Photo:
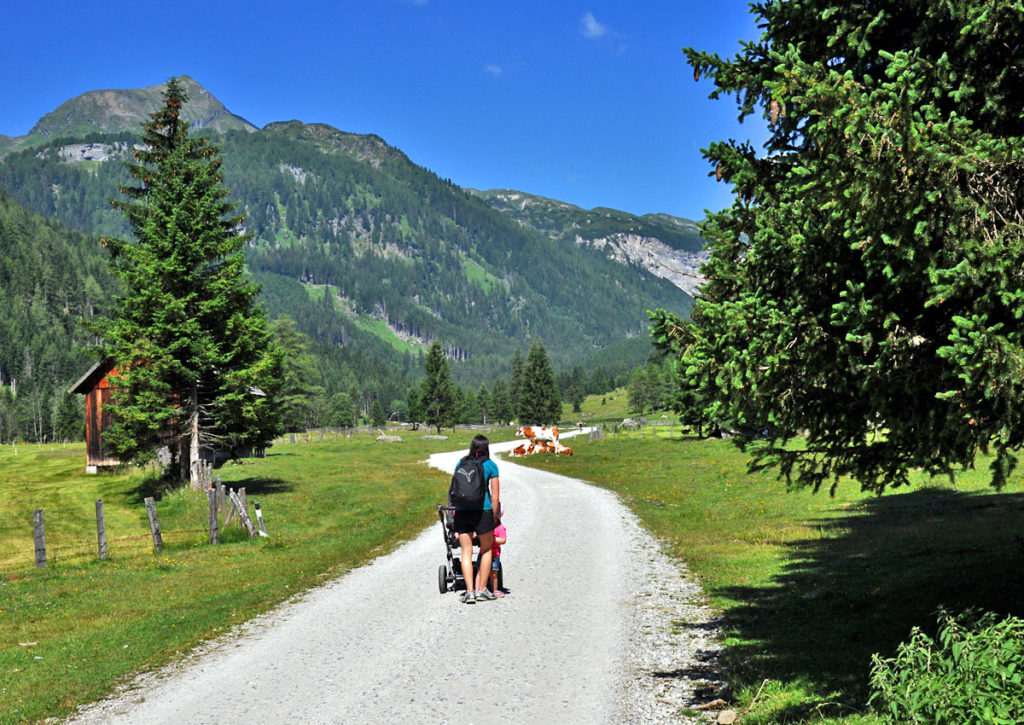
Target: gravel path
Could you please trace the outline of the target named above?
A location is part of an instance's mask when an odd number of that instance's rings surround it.
[[[439,523],[388,555],[318,588],[249,623],[166,670],[140,676],[111,699],[83,708],[72,723],[478,723],[501,721],[516,723],[688,723],[679,710],[713,697],[716,628],[702,602],[699,587],[663,555],[613,494],[573,479],[499,461],[509,540],[503,554],[507,597],[491,602],[461,605],[454,593],[438,593],[437,570],[446,557]],[[431,456],[430,464],[451,471],[461,452]],[[510,449],[515,443],[492,445],[492,453]]]

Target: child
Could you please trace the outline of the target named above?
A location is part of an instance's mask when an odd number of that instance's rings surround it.
[[[504,592],[498,587],[498,573],[500,566],[500,561],[501,545],[505,544],[507,539],[507,533],[506,528],[503,523],[505,512],[504,506],[502,506],[499,513],[499,523],[494,530],[494,541],[492,547],[492,569],[490,575],[490,580],[491,590],[496,596],[500,598],[505,596]]]

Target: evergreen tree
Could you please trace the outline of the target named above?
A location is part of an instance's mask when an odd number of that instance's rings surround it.
[[[330,399],[328,407],[327,418],[328,423],[331,427],[348,428],[355,426],[355,410],[349,395],[345,393],[335,393]]]
[[[561,401],[544,345],[540,341],[532,343],[522,378],[522,387],[519,402],[519,421],[524,424],[550,425],[557,423],[561,416]]]
[[[418,428],[418,424],[423,421],[423,410],[422,406],[420,386],[413,386],[409,388],[406,399],[407,403],[407,412],[409,421],[414,424],[414,429]]]
[[[511,367],[511,372],[509,388],[509,396],[512,409],[517,416],[520,408],[520,398],[522,390],[524,366],[521,350],[518,346],[514,352]]]
[[[363,397],[359,392],[357,387],[354,383],[349,386],[348,395],[353,405],[355,425],[358,426],[360,422],[360,418],[366,413],[362,405]]]
[[[482,383],[476,395],[479,414],[479,423],[487,424],[491,414],[490,412],[491,406],[490,395],[485,384]]]
[[[650,381],[648,373],[645,368],[636,368],[631,375],[627,388],[627,398],[630,411],[643,415],[646,411],[649,405],[650,393]]]
[[[58,442],[66,440],[71,441],[80,441],[85,439],[85,420],[83,400],[77,395],[66,391],[60,398],[54,417],[54,440]]]
[[[386,425],[387,421],[387,415],[379,398],[373,401],[370,411],[371,422],[374,427],[380,428]]]
[[[310,352],[309,339],[297,330],[294,320],[284,314],[268,325],[277,346],[282,352],[281,376],[276,402],[279,419],[282,429],[289,432],[303,431],[317,425],[314,419],[314,404],[317,398],[323,396],[324,388],[316,383],[319,377],[314,358]]]
[[[507,383],[502,379],[499,378],[494,381],[491,392],[491,415],[494,421],[501,425],[506,424],[514,418],[514,410],[511,403]]]
[[[124,290],[111,315],[96,324],[105,344],[101,352],[115,362],[114,403],[108,408],[113,422],[104,437],[105,445],[122,460],[150,461],[170,431],[181,445],[170,447],[180,464],[179,473],[196,484],[201,448],[264,447],[277,431],[274,397],[280,372],[280,356],[267,329],[263,312],[256,304],[257,287],[246,277],[241,249],[247,240],[221,181],[219,150],[204,138],[188,136],[189,124],[179,116],[187,99],[181,85],[172,77],[164,93],[164,105],[149,118],[128,170],[138,185],[120,187],[127,200],[112,202],[126,216],[135,240],[105,239],[111,253],[111,265]]]
[[[426,376],[421,385],[420,403],[424,421],[428,427],[436,427],[439,434],[443,427],[453,426],[458,413],[456,399],[456,387],[450,376],[447,360],[439,342],[435,341],[430,347],[424,362]]]
[[[653,315],[655,336],[678,356],[686,390],[696,390],[710,419],[736,431],[768,432],[754,452],[753,465],[777,465],[782,474],[814,487],[850,475],[871,491],[905,483],[914,469],[939,476],[973,464],[977,451],[992,448],[992,483],[1001,487],[1016,462],[1012,452],[1024,443],[1024,334],[1020,272],[1024,265],[1024,115],[1024,88],[1013,48],[1024,31],[1024,15],[1015,3],[804,0],[752,4],[763,34],[730,59],[690,49],[685,52],[696,73],[714,78],[713,97],[736,96],[741,117],[760,113],[771,134],[761,156],[750,145],[716,141],[705,152],[717,177],[734,185],[732,209],[710,216],[702,232],[711,242],[706,283],[689,323],[663,312]],[[786,444],[803,430],[808,436],[799,447]]]

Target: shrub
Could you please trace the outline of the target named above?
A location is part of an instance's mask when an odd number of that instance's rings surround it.
[[[871,682],[874,691],[870,700],[890,722],[960,725],[964,723],[985,723],[1013,725],[1024,720],[1024,620],[1012,617],[999,620],[995,614],[970,610],[956,617],[940,609],[938,643],[916,627],[912,630],[910,640],[898,646],[896,658],[888,659],[873,655]]]

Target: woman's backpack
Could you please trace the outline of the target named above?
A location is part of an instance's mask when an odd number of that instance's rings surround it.
[[[483,465],[484,459],[473,456],[467,456],[460,460],[452,477],[448,495],[449,505],[467,509],[483,509],[486,490],[486,476]]]

